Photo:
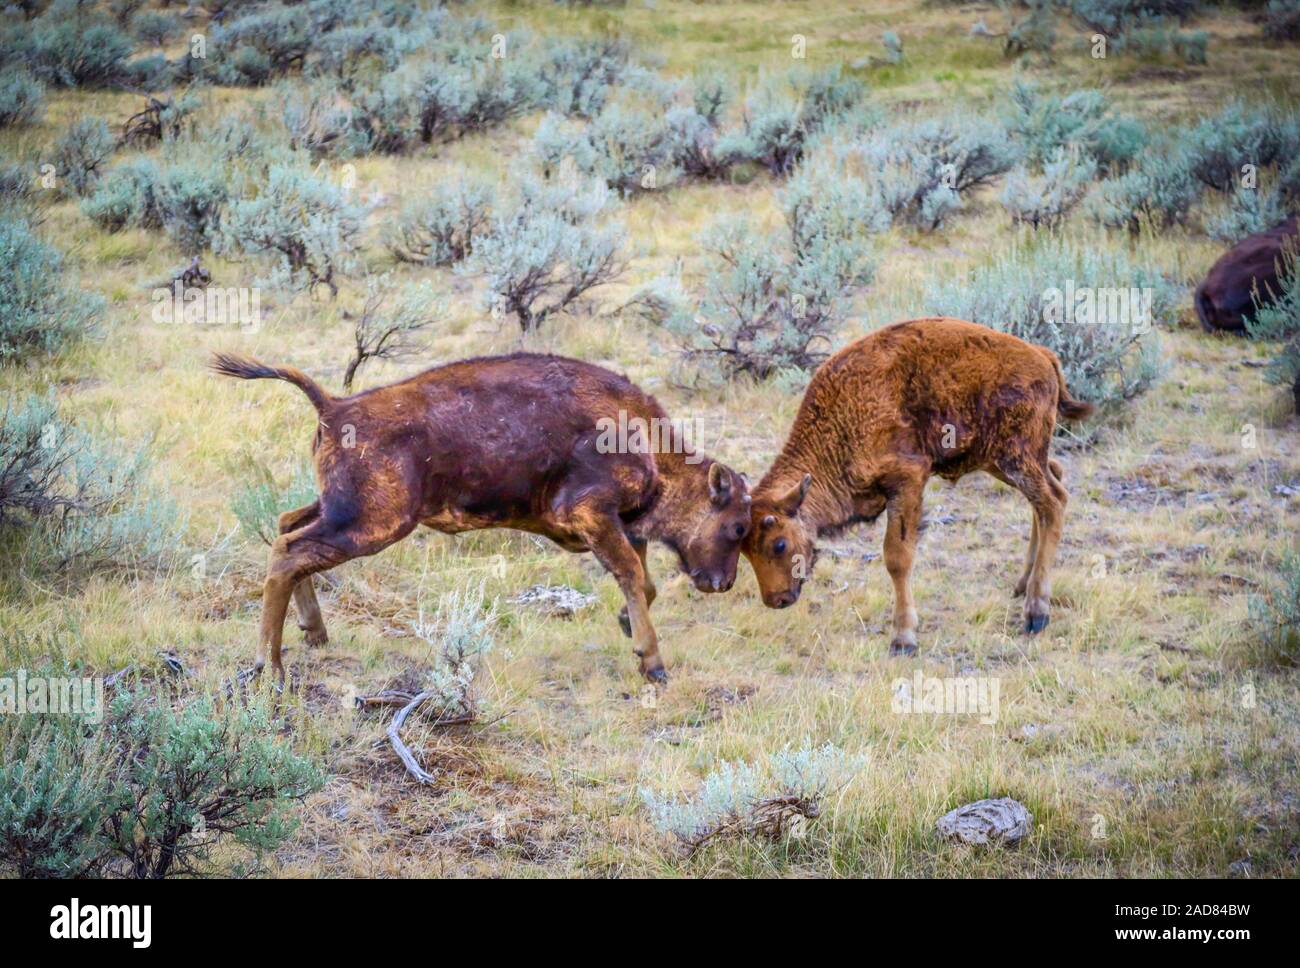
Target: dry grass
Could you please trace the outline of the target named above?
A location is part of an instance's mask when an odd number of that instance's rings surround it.
[[[296,743],[325,760],[333,780],[306,805],[301,830],[272,866],[282,876],[656,875],[1137,876],[1294,873],[1300,844],[1297,673],[1253,661],[1244,603],[1295,531],[1300,498],[1275,495],[1274,485],[1300,483],[1299,424],[1251,366],[1261,348],[1181,328],[1166,336],[1167,376],[1090,444],[1062,452],[1072,499],[1059,563],[1052,625],[1037,639],[1022,638],[1011,589],[1029,533],[1024,500],[987,478],[931,487],[928,510],[938,518],[923,538],[915,582],[922,622],[922,657],[903,661],[886,658],[890,586],[877,559],[882,525],[850,535],[791,612],[763,609],[746,566],[731,595],[702,597],[677,576],[666,551],[651,553],[661,595],[653,610],[674,681],[647,706],[628,643],[617,630],[618,590],[589,558],[569,556],[518,534],[418,535],[376,557],[343,566],[320,593],[332,641],[310,654],[291,630],[287,658],[299,687],[285,702]],[[155,326],[145,285],[183,261],[159,235],[99,233],[71,202],[54,206],[45,230],[112,305],[106,338],[36,368],[0,370],[5,395],[54,383],[67,415],[130,440],[155,439],[157,481],[190,511],[187,555],[207,553],[203,572],[54,583],[11,572],[0,578],[0,635],[61,636],[96,671],[157,662],[156,651],[174,646],[195,674],[215,683],[248,663],[254,643],[263,550],[235,534],[230,503],[249,459],[285,478],[307,459],[311,413],[299,394],[281,385],[220,382],[202,370],[209,349],[225,348],[299,366],[336,385],[344,365],[359,286],[349,283],[336,303],[277,300],[259,333]],[[983,103],[1011,78],[996,41],[967,39],[966,27],[981,16],[999,30],[997,9],[889,3],[659,3],[614,13],[512,3],[489,6],[502,19],[554,31],[598,31],[616,23],[678,74],[717,64],[746,75],[787,66],[789,35],[806,33],[811,64],[876,54],[884,28],[903,36],[907,64],[863,71],[884,104]],[[541,347],[617,367],[658,394],[672,412],[718,429],[712,454],[757,476],[778,448],[799,401],[771,386],[742,383],[687,394],[669,382],[670,346],[638,324],[597,316],[678,258],[699,273],[695,233],[721,210],[773,211],[771,182],[684,187],[632,201],[624,209],[637,253],[624,284],[607,288],[592,311],[559,319],[528,340],[481,312],[473,279],[397,266],[399,278],[428,278],[451,299],[452,319],[429,345],[429,360]],[[431,789],[414,786],[382,741],[383,719],[356,714],[349,701],[410,677],[421,649],[404,630],[446,590],[480,579],[501,600],[535,582],[570,584],[599,595],[599,605],[563,622],[503,604],[504,626],[482,673],[481,701],[494,724],[408,734],[408,742],[442,777]],[[867,755],[869,764],[799,842],[717,844],[687,860],[645,821],[636,789],[688,790],[721,759],[750,758],[805,738]],[[1240,18],[1215,17],[1208,68],[1094,62],[1071,46],[1041,80],[1075,86],[1106,84],[1121,103],[1149,118],[1180,119],[1238,94],[1296,97],[1300,50],[1266,47]],[[880,271],[844,340],[888,319],[930,275],[953,272],[1013,237],[991,197],[930,238],[895,230],[882,239]],[[461,167],[498,170],[531,134],[536,118],[425,156],[360,160],[358,180],[387,199],[372,221],[371,268],[395,269],[375,241],[380,223],[420,186]],[[937,676],[967,672],[1001,679],[1001,719],[992,727],[963,716],[903,716],[891,712],[892,681],[918,668]],[[940,846],[932,836],[935,819],[961,802],[1003,794],[1024,801],[1038,821],[1030,841],[1011,851]],[[121,95],[63,93],[35,132],[4,135],[0,150],[29,158],[80,113],[126,118],[137,100]],[[1147,255],[1188,283],[1214,260],[1216,245],[1177,231],[1138,242]],[[218,285],[248,285],[259,267],[209,259]],[[379,363],[361,374],[364,386],[394,379],[413,367]],[[247,99],[243,92],[219,91],[208,113]],[[1242,425],[1257,428],[1257,449],[1242,449]]]

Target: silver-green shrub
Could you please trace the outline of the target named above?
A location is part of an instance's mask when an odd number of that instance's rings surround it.
[[[1045,60],[1055,46],[1057,38],[1057,12],[1053,0],[1027,0],[1025,15],[1016,19],[1009,25],[1003,47],[1005,56],[1012,58],[1031,53],[1041,55]]]
[[[483,585],[460,587],[444,594],[432,619],[426,621],[422,608],[411,630],[429,649],[430,667],[421,684],[421,691],[432,692],[429,703],[438,719],[464,718],[477,712],[474,684],[475,676],[484,656],[494,647],[498,615],[495,601],[487,601]]]
[[[702,779],[693,796],[678,798],[662,796],[649,788],[640,788],[641,800],[657,830],[675,837],[692,852],[712,841],[729,836],[761,836],[775,840],[802,833],[807,822],[819,817],[825,797],[846,785],[866,764],[865,757],[848,754],[830,743],[814,748],[806,743],[800,748],[772,753],[758,763],[724,761]]]
[[[819,261],[829,264],[842,286],[870,284],[875,266],[870,257],[870,235],[888,228],[888,217],[874,202],[871,190],[864,180],[850,176],[832,157],[820,156],[807,160],[796,169],[776,198],[789,230],[791,252],[797,261]]]
[[[165,223],[166,217],[159,191],[161,176],[157,166],[151,159],[137,158],[111,169],[81,206],[83,213],[107,232],[115,232],[131,227],[150,229],[161,229]]]
[[[0,863],[23,879],[74,878],[99,874],[107,854],[103,832],[105,823],[121,799],[114,790],[113,775],[118,756],[105,746],[86,742],[79,723],[69,716],[6,715],[0,718]],[[50,667],[50,675],[79,676],[75,671]]]
[[[1075,148],[1091,156],[1104,174],[1123,171],[1139,154],[1147,143],[1146,128],[1133,118],[1114,114],[1109,100],[1101,91],[1083,88],[1063,96],[1045,93],[1036,85],[1018,79],[1010,88],[1007,124],[1012,137],[1021,147],[1028,165],[1039,168],[1056,158],[1059,150]]]
[[[58,87],[103,87],[117,82],[121,77],[134,46],[130,37],[108,19],[80,10],[50,9],[39,18],[13,26],[0,36],[0,66],[7,70],[22,67],[29,69],[43,82]]]
[[[131,17],[130,24],[132,33],[143,41],[160,47],[180,30],[181,24],[178,17],[160,10],[140,10]]]
[[[1234,244],[1249,235],[1272,229],[1288,216],[1287,195],[1276,182],[1267,187],[1247,187],[1240,185],[1228,197],[1226,208],[1216,215],[1206,219],[1205,228],[1210,237],[1223,242]],[[1300,171],[1300,158],[1295,165]]]
[[[1246,330],[1252,338],[1278,342],[1279,347],[1266,372],[1266,377],[1270,382],[1289,387],[1293,390],[1295,412],[1300,413],[1300,261],[1294,246],[1283,251],[1281,270],[1278,280],[1278,291],[1266,299],[1265,294],[1257,292],[1253,295],[1256,303],[1254,315],[1246,319]]]
[[[43,84],[28,72],[15,70],[0,77],[0,128],[36,123],[40,118],[44,108],[45,88]]]
[[[786,176],[802,158],[808,141],[831,122],[863,106],[866,99],[866,86],[857,78],[842,75],[840,67],[836,66],[817,71],[792,70],[783,74],[764,76],[746,99],[741,127],[725,132],[719,140],[717,153],[730,160],[757,163],[776,176]]]
[[[422,337],[445,316],[445,306],[437,299],[429,282],[405,284],[394,298],[389,276],[367,276],[365,301],[362,311],[355,318],[352,353],[343,375],[343,390],[351,393],[355,377],[361,366],[371,359],[402,360],[413,358],[425,352]]]
[[[531,58],[531,71],[537,78],[536,105],[570,116],[593,118],[601,111],[613,88],[623,75],[630,61],[630,48],[625,41],[614,38],[601,38],[589,40],[548,40],[535,58]]]
[[[1269,0],[1263,14],[1263,34],[1269,39],[1283,41],[1294,41],[1300,39],[1300,0]]]
[[[247,875],[295,830],[292,806],[323,786],[325,777],[318,765],[293,751],[263,703],[219,703],[206,696],[173,697],[142,688],[113,695],[103,724],[89,724],[68,716],[66,722],[50,723],[59,717],[0,716],[0,863],[25,876],[154,879],[183,874]]]
[[[1185,224],[1193,207],[1201,198],[1204,188],[1195,176],[1196,160],[1181,144],[1166,144],[1159,149],[1149,149],[1139,164],[1123,174],[1101,182],[1089,201],[1091,213],[1100,223],[1110,228],[1123,228],[1136,235],[1145,225],[1156,229]]]
[[[951,115],[937,118],[908,120],[891,126],[876,125],[853,137],[829,139],[828,149],[838,161],[866,183],[869,194],[868,218],[874,226],[903,220],[928,231],[939,228],[947,217],[962,206],[961,194],[987,183],[1010,169],[1020,156],[997,121]]]
[[[223,227],[224,238],[233,249],[253,254],[268,253],[276,258],[277,279],[294,288],[312,290],[324,285],[334,297],[338,293],[337,277],[349,271],[354,263],[365,213],[363,207],[351,199],[346,188],[291,165],[274,164],[265,182],[254,187],[254,195],[231,202]]]
[[[529,63],[508,58],[502,61],[490,61],[465,64],[438,64],[429,68],[417,87],[417,128],[420,139],[425,143],[445,141],[498,125],[529,110],[540,101],[539,82]]]
[[[336,154],[347,155],[357,146],[351,135],[354,121],[353,111],[338,89],[328,83],[319,83],[305,88],[285,87],[281,92],[281,118],[289,137],[289,144],[292,150],[309,152],[314,159]]]
[[[61,418],[51,397],[32,396],[21,404],[13,399],[0,416],[0,526],[22,530],[23,550],[32,567],[59,571],[164,565],[175,558],[185,520],[174,504],[148,486],[149,453],[147,445],[131,449],[92,436]]]
[[[1300,553],[1289,549],[1283,555],[1277,572],[1262,591],[1250,596],[1248,608],[1254,632],[1265,653],[1275,660],[1293,664],[1300,656]]]
[[[1027,224],[1036,229],[1041,227],[1051,229],[1058,228],[1083,199],[1096,173],[1096,164],[1091,157],[1081,156],[1078,150],[1059,149],[1057,157],[1044,165],[1042,176],[1031,174],[1025,166],[1018,166],[1008,176],[999,199],[1015,223]]]
[[[629,100],[613,100],[590,122],[580,127],[550,112],[539,127],[534,150],[546,170],[555,171],[569,158],[580,174],[601,179],[610,188],[624,195],[666,187],[680,175],[674,163],[675,147],[674,132],[663,113]]]
[[[1251,104],[1235,100],[1217,114],[1203,119],[1184,131],[1181,136],[1181,145],[1187,156],[1193,177],[1205,186],[1223,192],[1231,191],[1242,177],[1242,166],[1248,164],[1260,169],[1279,163],[1287,164],[1300,154],[1300,116],[1275,104]]]
[[[76,195],[82,197],[87,196],[100,177],[106,163],[116,148],[116,143],[102,119],[85,118],[75,122],[54,144],[54,163],[59,178],[66,181]]]
[[[591,290],[619,276],[626,265],[622,253],[626,235],[622,224],[606,215],[610,194],[603,182],[586,183],[568,179],[543,180],[528,174],[516,185],[519,196],[514,205],[496,215],[476,245],[465,270],[484,273],[487,281],[487,307],[495,314],[513,314],[524,331],[535,329],[553,314],[563,311]]]
[[[351,100],[351,140],[353,149],[358,153],[400,154],[416,143],[419,136],[417,110],[419,106],[416,95],[417,80],[409,70],[399,70],[385,76],[373,85],[359,87],[353,92]]]
[[[263,463],[251,461],[246,476],[232,498],[230,508],[245,535],[270,545],[278,535],[278,518],[280,514],[306,506],[317,498],[317,483],[312,468],[306,465],[298,467],[286,483],[281,484]]]
[[[931,282],[926,288],[917,315],[945,315],[973,321],[1052,349],[1059,356],[1071,394],[1099,405],[1115,404],[1146,391],[1161,371],[1157,325],[1172,321],[1178,290],[1159,272],[1133,260],[1122,250],[1047,237],[1021,243],[986,260],[966,274]]]
[[[36,235],[27,221],[15,215],[0,213],[0,365],[18,362],[35,353],[53,353],[73,341],[96,333],[104,307],[103,298],[82,290],[67,276],[62,255]]]
[[[669,312],[657,319],[681,344],[684,361],[729,378],[742,373],[762,379],[790,369],[808,371],[828,357],[837,328],[844,318],[847,289],[863,268],[845,242],[816,237],[801,255],[794,254],[780,235],[761,232],[748,217],[721,218],[702,235],[701,246],[711,255],[710,266],[697,304],[668,304]],[[653,315],[660,315],[643,298],[640,303]]]
[[[491,214],[491,202],[497,187],[484,179],[458,178],[438,183],[428,194],[421,194],[402,209],[386,236],[386,244],[390,252],[401,261],[433,266],[449,266],[463,261],[472,254],[476,240],[488,226]]]
[[[194,254],[220,246],[223,220],[230,200],[230,188],[219,159],[202,160],[194,158],[168,166],[163,170],[157,188],[157,195],[166,231],[186,254]]]

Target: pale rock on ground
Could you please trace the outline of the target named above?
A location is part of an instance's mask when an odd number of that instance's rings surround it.
[[[549,617],[572,618],[575,613],[591,606],[596,600],[595,596],[585,594],[571,587],[562,585],[551,586],[538,584],[525,589],[509,600],[513,604],[524,605],[532,607]]]
[[[1016,844],[1026,836],[1033,827],[1033,816],[1021,803],[1009,798],[981,800],[958,808],[943,816],[937,823],[937,830],[942,838],[958,840],[975,845],[1000,844]]]

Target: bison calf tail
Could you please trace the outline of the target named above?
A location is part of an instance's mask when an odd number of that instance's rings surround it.
[[[303,391],[318,412],[323,413],[335,399],[303,372],[293,367],[271,367],[253,359],[218,352],[213,354],[209,364],[212,370],[222,375],[243,379],[279,379],[293,384]]]
[[[1058,405],[1058,414],[1063,418],[1069,420],[1082,420],[1092,415],[1096,409],[1093,404],[1069,397],[1063,388]]]
[[[1058,382],[1058,392],[1057,413],[1065,420],[1084,420],[1095,412],[1095,406],[1091,403],[1073,398],[1069,393],[1059,359],[1056,354],[1048,350],[1044,349],[1055,370]]]

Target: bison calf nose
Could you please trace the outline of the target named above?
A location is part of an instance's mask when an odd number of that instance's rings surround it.
[[[797,595],[792,591],[785,591],[772,596],[771,602],[771,606],[775,608],[782,609],[793,605],[797,599]]]

